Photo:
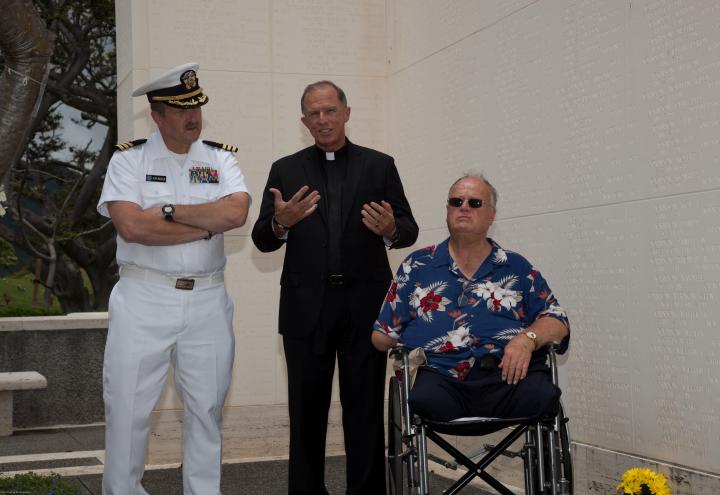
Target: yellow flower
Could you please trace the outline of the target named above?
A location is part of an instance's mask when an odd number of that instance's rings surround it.
[[[621,482],[616,489],[627,495],[642,495],[644,486],[649,490],[652,495],[671,495],[665,477],[661,474],[646,468],[631,468],[624,473]]]

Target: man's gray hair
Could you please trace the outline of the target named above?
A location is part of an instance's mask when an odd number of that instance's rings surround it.
[[[491,194],[491,206],[496,207],[499,195],[496,189],[482,173],[474,172],[467,172],[459,178],[450,186],[450,190],[458,183],[463,180],[469,178],[478,180],[484,182],[490,190]]]
[[[344,106],[347,106],[347,98],[345,92],[341,88],[331,81],[327,80],[322,80],[313,83],[306,86],[301,97],[301,111],[304,116],[305,113],[304,100],[307,94],[312,91],[319,89],[324,86],[329,86],[335,89],[339,100]]]

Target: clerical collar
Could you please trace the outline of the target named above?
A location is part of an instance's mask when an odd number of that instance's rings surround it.
[[[326,161],[333,161],[340,157],[343,157],[347,155],[348,144],[347,139],[345,143],[340,149],[333,152],[327,152],[321,149],[316,145],[316,149],[321,159],[323,159]]]

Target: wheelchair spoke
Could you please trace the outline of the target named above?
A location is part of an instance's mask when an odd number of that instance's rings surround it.
[[[564,414],[564,410],[561,402],[558,417],[561,418],[559,429],[559,435],[560,461],[561,475],[559,481],[559,486],[558,493],[561,495],[573,495],[574,491],[573,482],[573,471],[571,451],[571,445],[568,424],[568,419]]]
[[[553,423],[539,423],[537,427],[541,433],[537,437],[528,450],[528,455],[538,455],[537,461],[526,465],[526,470],[537,468],[537,472],[532,476],[532,482],[526,485],[526,491],[530,487],[536,491],[537,495],[573,495],[573,476],[569,434],[567,426],[567,421],[561,403],[557,417]],[[541,442],[535,447],[535,441]]]

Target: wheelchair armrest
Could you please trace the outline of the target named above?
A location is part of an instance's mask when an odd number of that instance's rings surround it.
[[[549,342],[542,347],[548,352],[548,353],[557,354],[560,348],[560,343],[556,341],[551,341],[553,342]]]
[[[544,348],[547,352],[551,374],[552,381],[554,385],[558,386],[557,356],[557,353],[560,348],[560,343],[554,341],[546,344]]]
[[[408,348],[403,345],[402,343],[398,343],[397,345],[389,350],[389,357],[393,357],[401,359],[404,354],[408,354],[409,352]]]

